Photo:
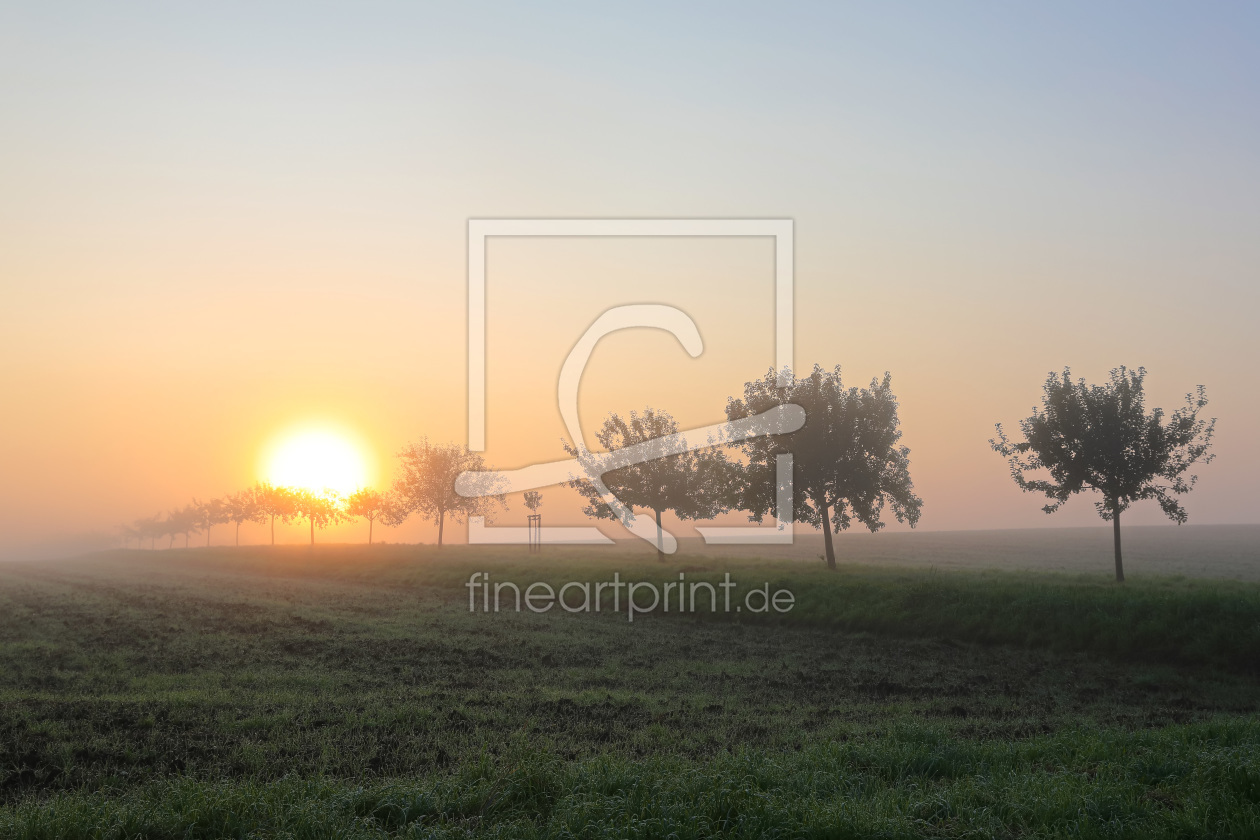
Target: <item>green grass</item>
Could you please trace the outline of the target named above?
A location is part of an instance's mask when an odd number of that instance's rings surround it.
[[[1260,726],[1253,721],[1173,727],[1139,735],[1076,729],[1014,743],[960,741],[931,727],[896,727],[878,741],[831,742],[788,753],[745,751],[704,762],[675,757],[654,757],[636,762],[607,755],[570,763],[518,741],[496,760],[486,756],[442,777],[351,783],[324,778],[198,782],[181,777],[114,792],[63,795],[40,803],[28,802],[0,816],[0,829],[14,838],[425,837],[747,837],[913,838],[926,836],[1253,837],[1260,833]]]
[[[535,557],[509,550],[323,547],[307,549],[122,552],[72,562],[0,566],[0,837],[668,836],[1240,836],[1260,836],[1260,682],[1254,670],[1260,587],[1179,579],[1140,581],[1119,588],[1099,577],[846,568],[834,574],[801,565],[685,558],[668,563],[560,551]],[[711,579],[728,570],[743,586],[767,581],[795,592],[798,606],[785,616],[655,614],[628,623],[624,614],[469,614],[465,583],[473,570],[517,581],[604,579],[616,568],[626,580]]]
[[[323,549],[284,548],[277,552],[256,549],[210,551],[201,562],[221,572],[254,575],[292,575],[335,583],[362,583],[444,594],[451,603],[467,602],[466,582],[473,571],[489,572],[495,581],[545,581],[557,586],[571,580],[607,580],[615,570],[625,579],[664,582],[676,580],[682,570],[690,581],[718,581],[726,571],[744,587],[769,582],[773,591],[783,586],[795,592],[796,604],[788,614],[718,614],[716,620],[817,626],[910,638],[939,638],[957,641],[1086,652],[1137,661],[1192,665],[1209,664],[1255,673],[1260,667],[1260,584],[1188,577],[1139,578],[1122,585],[1113,584],[1106,569],[1097,575],[988,571],[944,571],[843,564],[832,573],[817,564],[685,556],[662,565],[627,553],[592,559],[588,551],[557,549],[536,559],[515,549],[420,548],[408,546],[365,547],[348,546]],[[707,612],[708,602],[700,599],[701,613]],[[179,551],[169,562],[179,563]]]

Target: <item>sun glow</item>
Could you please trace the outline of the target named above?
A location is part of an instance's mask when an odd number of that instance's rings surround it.
[[[283,436],[265,458],[263,474],[271,484],[320,492],[330,490],[346,495],[370,484],[369,463],[361,450],[349,436],[329,430],[305,430]]]

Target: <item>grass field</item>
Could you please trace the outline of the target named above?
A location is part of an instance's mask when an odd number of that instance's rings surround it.
[[[1105,575],[954,571],[862,565],[831,572],[796,562],[681,555],[665,565],[630,554],[598,557],[575,549],[531,557],[516,549],[323,546],[111,553],[66,561],[0,566],[0,837],[379,837],[383,836],[1260,837],[1260,584],[1181,578],[1138,579],[1118,588]],[[652,613],[628,622],[626,613],[470,613],[466,581],[475,570],[505,582],[607,580],[615,568],[628,581],[720,580],[727,571],[745,589],[764,582],[793,591],[797,603],[788,613]]]
[[[1093,575],[1105,573],[1111,560],[1113,535],[1110,527],[1100,521],[1097,526],[1030,528],[978,531],[902,531],[871,533],[862,529],[852,529],[835,536],[836,552],[844,563],[914,568],[932,566],[942,569],[1048,571]],[[1187,576],[1260,582],[1260,525],[1169,525],[1124,527],[1125,570],[1133,577]],[[824,554],[822,535],[811,529],[797,534],[791,545],[771,546],[705,546],[700,539],[681,539],[681,550],[698,555],[815,561]]]

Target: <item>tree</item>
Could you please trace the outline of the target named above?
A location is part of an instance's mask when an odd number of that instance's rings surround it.
[[[231,495],[224,500],[224,510],[227,521],[235,524],[234,545],[239,546],[239,530],[242,523],[249,522],[264,525],[267,521],[267,514],[264,510],[264,501],[258,487],[252,487]]]
[[[530,551],[541,550],[542,536],[541,516],[536,513],[540,507],[543,495],[537,490],[525,490],[523,494],[523,502],[532,515],[528,516],[528,525],[527,529]]]
[[[1103,520],[1112,522],[1116,581],[1124,582],[1120,527],[1121,514],[1135,501],[1155,499],[1168,517],[1182,525],[1188,515],[1176,497],[1192,490],[1198,476],[1185,474],[1195,462],[1209,463],[1215,455],[1209,455],[1216,419],[1202,420],[1198,413],[1208,404],[1203,386],[1186,396],[1186,404],[1165,420],[1162,408],[1146,413],[1144,402],[1145,367],[1134,371],[1121,367],[1111,371],[1108,385],[1088,385],[1083,378],[1073,382],[1068,368],[1059,376],[1051,372],[1044,383],[1043,407],[1019,423],[1026,440],[1011,444],[999,423],[996,427],[998,439],[989,441],[994,450],[1008,459],[1012,477],[1023,492],[1041,492],[1052,501],[1042,509],[1051,514],[1073,495],[1089,488],[1103,497],[1094,504]],[[1027,473],[1044,469],[1050,478],[1028,478]]]
[[[174,538],[178,533],[182,533],[182,523],[178,520],[179,511],[170,511],[164,519],[155,520],[154,527],[155,531],[159,536],[168,536],[168,550],[172,548]]]
[[[382,493],[370,488],[364,488],[357,491],[346,498],[344,508],[345,515],[350,518],[365,518],[369,523],[369,546],[373,541],[373,525],[379,518],[383,523],[387,521],[394,521],[394,512],[399,503],[390,494]]]
[[[887,505],[897,520],[916,526],[924,502],[914,494],[909,469],[909,449],[901,444],[897,401],[887,372],[881,381],[873,378],[869,388],[843,387],[839,365],[828,373],[816,364],[808,377],[799,380],[788,371],[786,386],[780,387],[773,369],[763,379],[746,383],[743,399],[730,398],[726,411],[729,420],[737,420],[788,403],[801,406],[806,411],[806,423],[796,432],[775,436],[757,436],[739,444],[747,457],[740,506],[750,511],[755,522],[774,509],[777,496],[777,455],[793,454],[793,520],[819,527],[823,530],[827,567],[836,569],[833,534],[848,529],[855,519],[874,532],[886,526],[880,516]]]
[[[310,545],[314,547],[314,534],[317,527],[321,529],[345,520],[345,516],[341,509],[339,496],[332,490],[317,492],[304,489],[291,491],[292,509],[294,518],[307,520],[310,526]]]
[[[142,547],[141,541],[143,537],[141,529],[137,526],[123,523],[119,528],[121,544],[123,548],[127,548],[131,540],[135,538],[138,549]]]
[[[457,494],[454,486],[456,478],[463,472],[485,472],[487,468],[481,455],[457,444],[441,445],[431,443],[427,438],[398,452],[403,473],[395,483],[396,494],[405,512],[417,512],[438,526],[438,547],[443,546],[444,524],[448,516],[459,523],[474,515],[491,519],[495,511],[506,507],[506,498],[500,493],[466,497]]]
[[[144,539],[150,539],[151,543],[151,551],[155,546],[155,540],[161,527],[160,520],[160,514],[155,514],[151,516],[137,519],[134,523],[134,528],[140,541],[140,548]]]
[[[200,530],[199,526],[200,514],[194,501],[194,504],[170,511],[166,520],[168,529],[172,535],[181,534],[185,537],[185,548],[188,547],[190,534]]]
[[[662,514],[671,510],[680,520],[708,519],[731,508],[734,498],[731,491],[738,484],[738,469],[719,448],[709,448],[658,457],[603,473],[602,479],[607,489],[632,511],[636,508],[651,511],[655,516],[658,559],[664,561]],[[665,411],[645,407],[642,413],[632,411],[627,420],[611,412],[595,437],[609,453],[625,447],[648,444],[679,432],[677,422]],[[617,520],[617,516],[590,481],[580,477],[567,483],[588,501],[583,512],[592,517]],[[580,456],[577,443],[563,442],[564,450],[573,457]]]
[[[399,498],[396,493],[389,493],[390,503],[379,517],[380,524],[392,528],[400,526],[409,518],[411,511],[406,503]]]
[[[270,526],[270,545],[275,546],[274,524],[278,517],[283,524],[289,522],[294,516],[294,504],[293,491],[288,488],[276,486],[266,482],[260,482],[252,489],[261,513]]]
[[[206,546],[210,547],[211,530],[214,525],[223,524],[229,521],[229,514],[223,499],[211,499],[204,502],[200,502],[194,498],[192,505],[192,509],[198,531],[204,531],[206,538]]]

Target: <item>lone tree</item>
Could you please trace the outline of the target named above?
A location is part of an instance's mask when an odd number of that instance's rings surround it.
[[[1061,375],[1049,374],[1044,386],[1043,407],[1019,423],[1026,440],[1011,444],[999,423],[996,427],[998,439],[989,441],[994,450],[1008,459],[1012,477],[1024,492],[1041,492],[1053,501],[1042,509],[1053,514],[1070,496],[1090,488],[1103,496],[1095,505],[1102,519],[1112,521],[1116,581],[1124,582],[1119,516],[1135,501],[1155,499],[1168,517],[1182,525],[1188,515],[1176,497],[1192,490],[1198,476],[1185,474],[1195,462],[1209,463],[1215,455],[1209,454],[1216,419],[1204,420],[1198,414],[1208,404],[1203,386],[1186,396],[1186,404],[1166,419],[1162,408],[1146,413],[1144,402],[1145,367],[1132,371],[1122,366],[1111,371],[1108,385],[1089,385],[1082,378],[1073,382],[1068,368]],[[1027,472],[1045,470],[1049,478],[1028,478]]]
[[[418,443],[409,445],[399,452],[402,475],[395,483],[395,490],[402,508],[398,514],[415,512],[438,525],[438,548],[443,545],[445,520],[449,517],[459,523],[473,516],[491,517],[496,510],[507,507],[505,497],[501,494],[465,497],[455,491],[455,480],[463,471],[481,472],[487,469],[482,456],[458,444],[437,445],[425,438]]]
[[[806,423],[798,431],[782,435],[751,437],[740,444],[747,458],[740,507],[749,510],[755,523],[775,508],[777,493],[777,455],[793,454],[793,520],[818,527],[823,530],[827,568],[836,569],[832,534],[849,528],[854,518],[874,532],[886,526],[880,517],[886,505],[898,521],[917,525],[923,502],[914,494],[909,469],[909,449],[901,445],[897,401],[892,391],[890,374],[885,373],[882,381],[873,378],[869,388],[843,388],[839,365],[829,372],[816,365],[809,377],[798,379],[788,371],[787,384],[781,388],[772,369],[761,380],[746,383],[743,400],[731,398],[726,409],[729,420],[736,420],[786,404],[800,405],[806,412]]]
[[[718,448],[710,447],[651,459],[604,473],[602,479],[607,489],[629,508],[651,511],[655,516],[658,559],[664,562],[662,516],[665,511],[671,511],[682,520],[707,519],[729,510],[736,501],[735,489],[739,482],[738,467]],[[650,444],[679,431],[676,420],[665,411],[645,407],[642,413],[632,411],[627,420],[612,412],[596,434],[597,441],[610,453],[629,446]],[[616,520],[618,516],[604,501],[596,487],[584,478],[575,478],[567,483],[586,499],[585,513],[591,517]],[[576,458],[579,454],[576,444],[565,441],[562,445],[567,453]]]
[[[330,525],[342,522],[346,518],[341,508],[339,495],[331,490],[317,492],[305,489],[292,490],[290,496],[292,507],[292,518],[308,520],[310,530],[310,546],[314,546],[315,528],[322,529]]]
[[[541,506],[542,494],[537,490],[528,490],[523,492],[523,501],[530,514],[527,518],[527,540],[530,552],[540,551],[542,542],[542,532],[541,517],[537,512]]]
[[[345,515],[350,518],[362,518],[369,522],[369,546],[373,541],[373,525],[379,519],[385,524],[395,518],[391,515],[398,503],[391,495],[369,488],[363,488],[350,495],[345,499],[344,508]]]
[[[536,490],[528,490],[523,493],[523,500],[526,507],[532,512],[536,513],[541,504],[542,494]]]

